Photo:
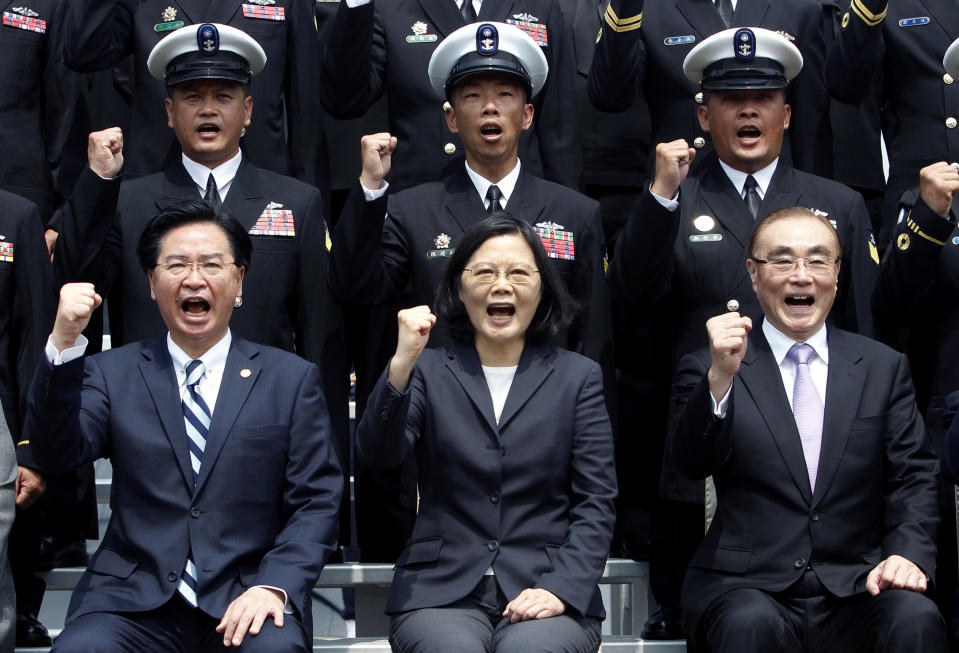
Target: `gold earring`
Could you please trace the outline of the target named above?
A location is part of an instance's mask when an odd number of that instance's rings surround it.
[[[239,308],[241,307],[243,303],[242,296],[237,296],[234,301],[234,308]]]

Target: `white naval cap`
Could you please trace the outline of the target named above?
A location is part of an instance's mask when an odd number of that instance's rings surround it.
[[[954,41],[953,41],[947,49],[943,58],[943,66],[946,72],[955,77],[959,77],[959,37]]]
[[[801,53],[789,40],[780,34],[763,28],[752,27],[726,29],[705,39],[689,52],[683,63],[683,70],[687,78],[708,91],[763,89],[783,89],[800,71],[804,62]]]
[[[236,28],[221,24],[204,23],[182,27],[157,43],[148,57],[147,66],[153,76],[166,82],[169,86],[196,79],[226,79],[248,85],[252,75],[261,71],[266,64],[266,55],[262,47],[251,36]]]
[[[518,77],[525,85],[532,98],[542,89],[548,74],[548,63],[538,44],[523,30],[513,25],[497,22],[478,22],[459,28],[444,39],[434,51],[429,62],[428,72],[433,89],[439,98],[449,100],[456,83],[468,75],[483,72],[501,72]]]

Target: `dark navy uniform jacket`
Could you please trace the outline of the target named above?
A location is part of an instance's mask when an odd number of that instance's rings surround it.
[[[726,28],[713,1],[709,0],[612,0],[607,11],[590,73],[589,87],[590,97],[595,106],[606,111],[619,111],[627,107],[638,89],[642,89],[650,109],[653,144],[684,138],[694,147],[705,148],[709,143],[709,135],[701,130],[696,116],[698,87],[686,78],[682,70],[683,60],[692,48],[705,38]],[[822,35],[822,12],[816,0],[739,0],[733,18],[734,25],[759,27],[782,32],[799,48],[804,60],[802,72],[792,81],[786,100],[792,105],[792,121],[786,136],[792,162],[799,169],[812,172],[828,164],[829,148],[826,116],[828,100],[822,77],[825,47]]]
[[[377,0],[354,9],[341,2],[334,20],[327,26],[322,91],[325,108],[336,118],[359,117],[384,93],[388,100],[389,130],[398,139],[390,182],[402,187],[437,180],[452,166],[462,166],[463,147],[459,138],[447,129],[442,102],[435,97],[427,72],[430,58],[440,40],[466,23],[453,0]],[[477,20],[505,22],[511,20],[528,22],[545,27],[545,44],[541,44],[550,69],[545,87],[533,100],[535,110],[533,127],[521,135],[519,153],[531,172],[574,188],[580,185],[581,164],[576,129],[572,36],[558,3],[553,0],[484,0]]]
[[[882,88],[882,126],[889,157],[889,177],[882,214],[883,230],[878,237],[884,247],[894,230],[900,200],[904,192],[916,186],[920,168],[938,161],[956,161],[959,156],[959,83],[942,69],[942,60],[947,48],[959,34],[959,16],[953,3],[947,0],[898,0],[887,8],[874,0],[867,2],[857,0],[847,8],[841,19],[842,29],[827,60],[826,79],[831,96],[848,103],[859,103],[878,87]]]
[[[168,92],[163,82],[152,77],[145,64],[153,47],[179,23],[219,22],[240,29],[255,39],[267,53],[266,67],[253,78],[248,90],[254,99],[252,121],[241,144],[254,165],[315,184],[323,183],[315,177],[317,140],[322,126],[316,111],[319,101],[316,89],[320,52],[312,0],[278,0],[271,7],[283,13],[283,20],[248,17],[243,5],[258,6],[236,0],[197,1],[192,0],[71,0],[66,18],[63,53],[66,64],[83,73],[111,67],[126,56],[133,53],[132,110],[130,133],[125,134],[126,176],[139,176],[159,172],[178,160],[179,147],[172,130],[168,128],[164,102]]]

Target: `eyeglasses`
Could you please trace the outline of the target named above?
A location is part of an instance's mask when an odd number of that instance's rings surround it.
[[[204,277],[209,278],[216,277],[229,265],[235,265],[235,262],[231,261],[207,260],[209,261],[175,261],[167,263],[157,263],[156,267],[163,269],[166,273],[173,277],[178,278],[187,276],[191,270],[195,270]]]
[[[464,268],[464,271],[470,273],[472,281],[477,284],[488,285],[494,283],[501,273],[505,277],[506,281],[514,285],[527,285],[531,283],[534,275],[540,271],[523,264],[511,264],[507,270],[501,270],[491,263],[475,263],[471,268]]]
[[[815,276],[824,276],[830,274],[840,259],[821,255],[817,255],[806,257],[799,257],[788,255],[781,255],[765,259],[750,257],[755,263],[767,265],[773,275],[788,275],[797,270],[800,264],[804,264],[808,273]]]

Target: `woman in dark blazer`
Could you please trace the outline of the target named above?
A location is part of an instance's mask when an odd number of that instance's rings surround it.
[[[415,454],[419,472],[420,503],[413,535],[398,561],[386,610],[391,616],[390,640],[394,651],[596,651],[600,644],[600,622],[605,616],[597,582],[603,570],[612,535],[616,487],[611,429],[604,403],[600,366],[587,358],[552,346],[547,341],[571,320],[571,302],[532,226],[502,213],[473,226],[452,255],[436,300],[437,315],[447,324],[455,344],[423,351],[436,318],[425,305],[400,311],[397,351],[373,392],[358,431],[358,453],[373,468],[389,469]]]

